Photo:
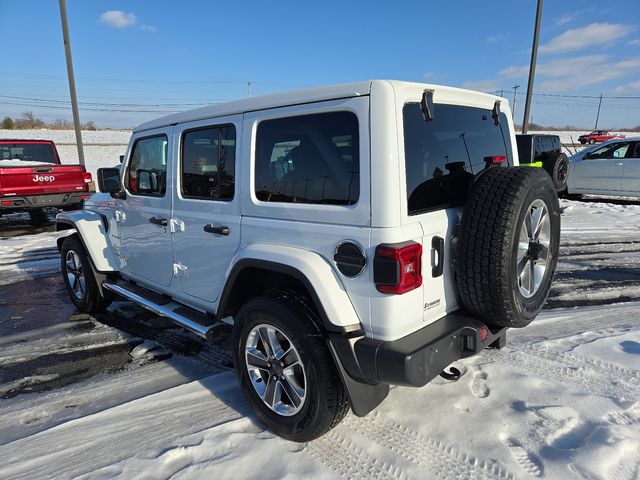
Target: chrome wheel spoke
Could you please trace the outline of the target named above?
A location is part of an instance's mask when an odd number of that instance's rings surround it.
[[[271,342],[269,337],[269,333],[267,327],[263,327],[258,330],[259,336],[261,340],[264,349],[267,357],[273,357],[274,353],[271,346]]]
[[[256,349],[247,349],[247,362],[249,366],[257,368],[268,371],[270,369],[270,365],[267,359],[262,352]]]
[[[546,209],[543,205],[542,207],[536,209],[532,217],[533,229],[533,233],[532,240],[538,240],[540,233],[542,229],[543,225],[547,218],[547,213]]]
[[[263,399],[268,406],[273,407],[275,406],[276,393],[278,389],[278,383],[276,379],[272,376],[270,376],[267,381],[266,389],[265,390]]]
[[[281,381],[282,386],[285,393],[289,398],[295,407],[299,407],[303,400],[304,395],[304,391],[297,388],[293,383],[289,381],[289,379],[286,375]]]
[[[299,359],[296,352],[292,349],[290,348],[281,358],[281,363],[282,361],[283,368],[289,368],[299,363]]]
[[[522,276],[527,265],[529,261],[529,257],[528,256],[525,251],[525,253],[522,258],[518,261],[517,270],[519,278],[522,278]]]

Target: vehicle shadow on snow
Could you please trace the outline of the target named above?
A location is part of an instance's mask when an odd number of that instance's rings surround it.
[[[19,213],[3,215],[0,216],[0,239],[26,235],[37,234],[47,232],[55,232],[55,216],[59,212],[53,209],[48,209],[45,216],[36,216],[33,220],[28,213]]]

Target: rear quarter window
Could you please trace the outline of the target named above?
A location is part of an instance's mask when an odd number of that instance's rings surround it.
[[[262,121],[258,126],[256,136],[255,176],[255,194],[257,199],[264,202],[299,203],[337,205],[351,205],[357,203],[359,196],[360,169],[358,120],[355,114],[345,111],[303,115]]]
[[[496,126],[490,110],[460,106],[437,104],[434,109],[434,119],[430,122],[425,121],[418,103],[408,103],[403,108],[403,115],[408,211],[411,215],[462,204],[466,200],[469,184],[473,177],[487,167],[494,155],[507,157],[502,165],[513,165],[512,148],[506,114],[500,113],[500,123]]]

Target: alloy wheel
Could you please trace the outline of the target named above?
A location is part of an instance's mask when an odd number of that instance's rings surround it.
[[[548,209],[544,201],[536,199],[528,208],[521,226],[518,245],[517,264],[516,271],[518,278],[519,291],[526,298],[530,298],[537,293],[547,270],[547,260],[551,236],[551,228]]]
[[[299,412],[305,404],[307,387],[305,370],[299,354],[292,342],[285,333],[273,325],[262,324],[253,328],[248,335],[245,347],[245,363],[253,387],[258,395],[269,409],[282,416],[292,416]]]
[[[66,255],[65,261],[67,273],[67,281],[76,299],[81,300],[85,296],[86,287],[84,269],[80,258],[76,252],[72,250],[69,250]]]

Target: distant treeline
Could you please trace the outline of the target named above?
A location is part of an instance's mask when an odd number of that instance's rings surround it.
[[[38,117],[31,111],[28,111],[23,113],[21,117],[17,119],[5,116],[0,125],[1,129],[13,130],[38,129],[67,130],[71,130],[74,128],[74,124],[68,120],[64,119],[57,119],[50,123],[44,121]],[[89,121],[81,124],[82,130],[89,130],[93,131],[98,130],[98,128],[93,121]]]

